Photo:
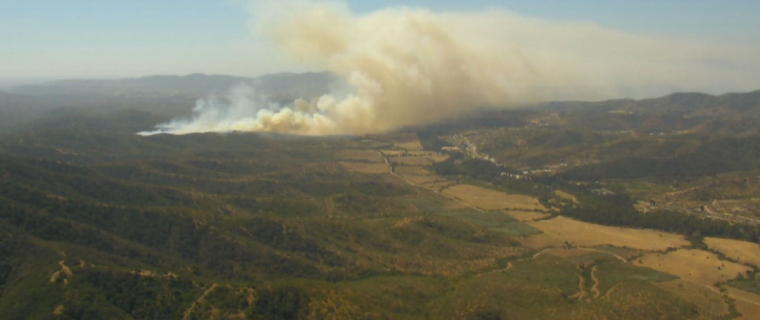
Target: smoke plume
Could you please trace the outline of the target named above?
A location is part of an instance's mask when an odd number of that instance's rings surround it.
[[[386,131],[405,126],[426,123],[482,106],[506,107],[542,101],[575,99],[592,100],[611,98],[651,96],[681,90],[717,91],[753,89],[760,86],[758,48],[706,40],[641,35],[606,29],[590,23],[550,21],[526,17],[505,10],[492,10],[470,13],[438,13],[423,9],[393,8],[362,15],[353,14],[345,4],[333,2],[290,2],[259,0],[248,4],[253,32],[271,42],[295,62],[335,73],[347,83],[351,90],[339,90],[311,100],[298,100],[291,104],[281,105],[266,101],[250,89],[236,88],[224,99],[204,99],[197,102],[192,119],[179,119],[157,126],[157,130],[140,134],[247,131],[277,132],[308,135],[360,134]]]

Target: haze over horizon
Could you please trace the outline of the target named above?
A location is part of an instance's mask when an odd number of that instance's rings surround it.
[[[455,2],[306,1],[235,0],[153,3],[107,4],[82,1],[64,5],[41,0],[24,4],[0,5],[6,15],[2,34],[11,40],[7,50],[0,51],[0,71],[6,83],[25,78],[114,78],[166,74],[204,73],[249,76],[279,72],[330,71],[346,82],[318,98],[298,100],[290,104],[273,103],[251,88],[231,88],[227,97],[198,100],[192,119],[176,119],[144,134],[243,131],[272,131],[311,135],[372,133],[431,122],[481,106],[508,107],[552,100],[594,100],[654,97],[678,91],[695,91],[714,94],[757,90],[760,86],[760,31],[750,12],[759,5],[744,0],[727,4],[714,1],[681,1],[664,4],[627,4],[623,2],[545,2],[539,5],[523,1],[500,2],[481,0],[467,5]]]
[[[189,74],[194,73],[223,74],[247,77],[279,72],[323,71],[308,65],[293,63],[268,41],[249,31],[250,18],[242,7],[246,4],[243,0],[145,1],[116,2],[32,0],[0,3],[0,35],[4,40],[0,45],[0,82],[15,84],[48,80],[79,78],[98,78],[109,79],[167,74]],[[417,0],[407,1],[349,0],[345,5],[357,15],[366,15],[378,10],[393,7],[425,8],[434,12],[481,12],[497,9],[548,22],[570,22],[594,25],[605,29],[644,35],[669,36],[732,44],[751,44],[752,53],[757,53],[760,40],[760,26],[753,14],[760,11],[760,3],[753,1],[671,1],[667,3],[615,1],[509,1],[481,0],[466,2]],[[743,90],[719,87],[709,93]],[[752,66],[728,66],[739,71]],[[732,59],[711,62],[723,65]]]
[[[311,135],[340,134],[361,134],[383,132],[406,126],[429,123],[482,106],[508,107],[552,100],[596,100],[623,97],[645,97],[677,91],[747,91],[760,87],[758,72],[760,46],[672,35],[652,35],[609,29],[590,22],[559,21],[530,17],[504,9],[444,11],[398,6],[360,14],[349,3],[334,1],[300,1],[286,2],[258,0],[244,3],[250,18],[249,26],[258,43],[268,43],[293,64],[336,73],[347,84],[313,100],[298,100],[291,104],[271,103],[249,88],[234,88],[225,99],[202,99],[197,102],[192,119],[175,119],[143,134],[245,131],[269,131]]]

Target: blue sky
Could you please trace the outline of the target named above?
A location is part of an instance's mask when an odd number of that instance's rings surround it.
[[[760,13],[760,1],[747,0],[727,1],[701,0],[667,0],[663,1],[649,0],[632,1],[628,0],[524,0],[502,1],[486,0],[452,1],[421,0],[413,1],[394,1],[353,1],[350,6],[358,11],[370,11],[383,6],[404,5],[420,6],[437,10],[462,11],[492,8],[501,8],[514,11],[524,15],[548,19],[568,21],[590,21],[609,28],[638,32],[695,36],[699,37],[706,36],[741,40],[760,40],[760,23],[757,18]]]
[[[260,44],[253,41],[247,24],[248,17],[235,0],[136,0],[126,1],[66,0],[0,0],[0,82],[66,78],[109,78],[158,74],[186,74],[196,72],[229,74],[250,76],[279,71],[301,71],[302,67],[289,65],[272,57],[272,52],[262,49]],[[356,12],[362,14],[390,6],[424,7],[436,11],[476,11],[491,8],[503,8],[520,14],[549,20],[593,22],[607,28],[647,34],[719,39],[736,42],[760,43],[760,0],[713,1],[701,0],[640,1],[598,0],[501,1],[485,0],[458,1],[430,0],[405,1],[351,0],[348,5]]]

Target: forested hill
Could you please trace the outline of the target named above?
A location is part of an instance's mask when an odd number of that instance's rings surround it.
[[[658,98],[639,100],[615,100],[599,102],[562,102],[540,105],[537,109],[553,112],[554,119],[543,119],[548,123],[581,127],[597,130],[641,130],[645,132],[698,131],[709,133],[735,133],[756,132],[757,126],[752,125],[760,118],[760,91],[745,93],[735,93],[716,96],[699,93],[678,93]]]

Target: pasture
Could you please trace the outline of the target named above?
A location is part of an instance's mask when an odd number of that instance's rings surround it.
[[[715,283],[728,281],[734,279],[738,273],[744,273],[752,268],[720,259],[717,255],[713,253],[701,250],[689,249],[682,249],[676,251],[665,253],[650,253],[638,259],[640,265],[677,276],[706,285],[714,285]]]
[[[445,193],[484,210],[505,210],[509,209],[518,210],[545,210],[545,208],[539,203],[537,199],[528,196],[520,195],[513,195],[500,191],[493,190],[471,185],[460,184],[455,186],[450,187],[443,191]]]
[[[712,316],[716,318],[729,314],[728,306],[723,299],[722,295],[718,292],[702,285],[681,279],[671,281],[655,283],[656,286],[675,295],[684,300],[697,306],[701,309],[707,312]]]
[[[760,246],[754,243],[742,241],[717,238],[707,238],[704,241],[710,249],[718,251],[724,254],[728,258],[738,261],[742,263],[747,263],[760,268]]]
[[[669,248],[676,248],[689,245],[689,242],[684,239],[683,236],[650,230],[603,226],[579,221],[563,217],[558,217],[553,219],[527,223],[548,234],[570,242],[575,245],[589,247],[607,245],[632,248],[637,250],[652,251],[665,250]]]

